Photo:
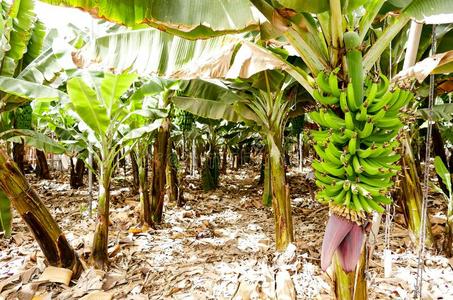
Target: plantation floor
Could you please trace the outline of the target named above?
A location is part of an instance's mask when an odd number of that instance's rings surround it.
[[[291,297],[290,288],[294,286],[298,299],[332,299],[329,275],[320,271],[319,262],[321,243],[328,210],[312,200],[304,175],[294,171],[289,174],[296,238],[296,242],[283,254],[274,253],[273,220],[271,210],[261,206],[260,187],[256,185],[258,171],[252,168],[245,168],[221,177],[221,187],[215,192],[204,192],[199,189],[199,180],[188,177],[185,186],[186,205],[180,208],[170,203],[166,207],[163,225],[144,232],[137,230],[138,208],[136,197],[130,193],[128,182],[123,178],[115,179],[114,198],[111,211],[110,244],[111,267],[108,273],[87,269],[79,280],[73,281],[69,287],[62,284],[39,280],[45,266],[41,252],[23,222],[16,216],[14,220],[14,233],[10,240],[0,239],[0,299],[29,299],[40,294],[43,299],[107,299],[149,299],[275,299],[275,294],[282,300],[286,294]],[[370,290],[370,299],[411,299],[416,274],[417,258],[411,250],[407,232],[401,225],[402,216],[397,214],[393,223],[390,246],[394,254],[392,276],[388,279],[383,277],[382,258],[384,238],[382,225],[377,241],[377,246],[368,270]],[[89,255],[95,218],[90,218],[86,209],[88,200],[88,190],[70,190],[68,183],[68,177],[62,175],[55,180],[32,182],[56,218],[74,247],[85,260]],[[442,257],[428,254],[424,276],[427,299],[453,299],[453,261]],[[442,217],[437,217],[434,231],[440,233],[442,229]]]

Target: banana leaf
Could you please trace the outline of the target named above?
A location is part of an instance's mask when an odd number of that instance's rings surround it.
[[[27,51],[27,47],[32,35],[34,26],[37,19],[34,10],[34,0],[15,0],[12,5],[9,12],[9,16],[12,26],[11,30],[9,33],[9,39],[10,50],[6,52],[1,65],[0,76],[14,76],[18,63],[24,56]]]
[[[67,98],[66,94],[56,89],[39,84],[30,82],[29,81],[13,78],[8,77],[0,76],[0,91],[4,92],[6,95],[3,94],[0,100],[0,112],[9,110],[11,107],[9,106],[19,106],[24,103],[28,102],[32,100],[43,101],[50,101],[62,99]]]
[[[403,14],[413,17],[419,21],[422,21],[428,24],[440,24],[453,23],[453,6],[451,0],[413,0],[402,10]]]
[[[452,195],[452,189],[451,176],[448,170],[439,156],[436,156],[434,160],[434,164],[436,172],[442,180],[448,190],[450,195],[448,196],[451,197]]]
[[[97,134],[101,135],[105,134],[111,121],[105,106],[97,96],[96,92],[84,82],[82,78],[77,77],[70,79],[67,83],[67,88],[69,96],[71,100],[72,107],[78,115],[87,125],[92,130]]]
[[[452,120],[453,118],[453,103],[449,103],[445,104],[442,104],[433,106],[432,111],[432,120],[436,122],[448,122]],[[429,113],[428,109],[424,108],[425,109],[419,109],[417,112],[418,116],[426,120],[428,119],[428,115]]]
[[[39,150],[49,153],[62,154],[66,152],[65,148],[57,142],[50,138],[46,135],[32,130],[24,129],[13,129],[0,133],[0,139],[5,139],[5,140],[17,138],[22,138],[26,144]]]
[[[44,2],[55,5],[61,5],[79,8],[91,14],[103,19],[130,27],[134,27],[146,25],[165,31],[172,35],[177,35],[189,39],[197,39],[247,31],[254,29],[258,30],[258,21],[253,15],[251,6],[248,0],[171,0],[173,1],[163,0],[132,1],[130,0],[122,1],[102,0],[45,0]]]

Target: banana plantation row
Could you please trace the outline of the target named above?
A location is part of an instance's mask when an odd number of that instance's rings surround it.
[[[37,149],[37,165],[43,178],[49,177],[44,153],[65,154],[71,157],[71,186],[82,185],[85,166],[98,182],[97,223],[93,240],[91,262],[94,267],[104,269],[108,266],[109,211],[113,176],[122,161],[131,162],[140,202],[140,224],[151,228],[162,222],[165,194],[172,201],[183,204],[181,161],[186,168],[202,160],[200,153],[205,152],[201,174],[204,190],[217,188],[229,151],[238,165],[251,148],[262,152],[263,204],[272,207],[275,226],[275,248],[282,252],[294,241],[291,202],[285,168],[285,156],[293,143],[313,149],[312,167],[317,201],[329,206],[329,216],[321,252],[321,267],[326,272],[332,263],[336,293],[338,299],[365,299],[367,295],[364,269],[368,259],[365,249],[371,222],[380,222],[380,216],[396,202],[402,208],[414,245],[436,247],[431,234],[421,182],[426,171],[419,166],[430,164],[433,156],[440,187],[448,204],[443,250],[446,256],[452,256],[453,205],[447,146],[450,142],[451,92],[451,6],[448,0],[432,1],[338,0],[308,1],[284,0],[174,1],[150,0],[132,4],[126,1],[45,0],[50,4],[76,7],[113,23],[106,27],[106,34],[94,38],[88,33],[72,25],[70,35],[64,38],[54,30],[48,31],[34,13],[34,0],[1,1],[0,97],[0,135],[4,149],[0,149],[0,223],[7,237],[10,232],[11,206],[15,208],[33,233],[49,264],[71,269],[76,279],[82,268],[79,259],[57,224],[24,176],[24,145]],[[428,57],[429,63],[412,68],[415,63]]]

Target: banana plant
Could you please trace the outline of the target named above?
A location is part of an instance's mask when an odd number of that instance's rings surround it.
[[[250,82],[237,83],[228,86],[220,82],[215,83],[198,80],[192,80],[186,89],[172,99],[173,103],[180,108],[200,116],[216,119],[224,119],[234,122],[244,122],[258,131],[268,147],[272,196],[272,204],[274,212],[274,218],[276,229],[276,246],[278,250],[283,250],[293,239],[292,221],[289,197],[287,190],[286,178],[283,160],[283,137],[285,125],[292,111],[301,100],[294,86],[294,82],[289,76],[277,71],[265,71],[257,74]]]
[[[383,195],[385,189],[373,188],[372,180],[366,185],[362,182],[352,184],[346,183],[342,190],[340,182],[351,182],[367,169],[369,176],[377,176],[376,171],[381,169],[379,180],[387,181],[397,168],[393,161],[396,157],[393,150],[397,147],[393,141],[402,124],[396,115],[411,95],[409,91],[389,90],[388,80],[382,74],[370,72],[393,38],[404,29],[412,16],[419,20],[434,19],[449,23],[452,10],[449,0],[429,1],[418,0],[408,1],[391,1],[391,5],[384,6],[385,0],[357,1],[324,0],[309,4],[294,0],[267,1],[263,0],[249,0],[268,21],[261,32],[268,36],[281,36],[291,45],[305,65],[300,67],[285,61],[281,67],[304,87],[320,103],[317,122],[325,132],[331,127],[339,139],[329,150],[338,159],[324,157],[319,163],[320,175],[332,177],[335,182],[335,192],[324,192],[334,182],[321,184],[323,191],[319,198],[335,207],[329,220],[323,245],[322,264],[323,270],[328,267],[335,252],[340,256],[340,269],[354,271],[360,256],[365,233],[363,224],[368,218],[368,213],[375,210],[382,211],[381,203],[388,203],[390,199]],[[396,16],[377,39],[369,40],[369,33],[375,19],[381,11],[397,11]],[[344,299],[355,298],[366,299],[366,288],[349,289],[344,286],[354,286],[343,282],[337,286],[337,296]],[[93,2],[48,0],[49,2],[71,5],[77,4],[89,11],[99,6]],[[373,150],[387,151],[388,162],[374,161],[367,156],[377,153]],[[320,144],[317,152],[325,154],[328,145]],[[287,234],[282,245],[276,240],[279,249],[291,240]],[[277,149],[269,135],[269,149]],[[357,150],[367,151],[359,160]],[[136,10],[143,9],[147,4],[137,4]],[[337,201],[332,200],[344,191],[344,198],[339,196]],[[343,150],[347,156],[340,160]],[[286,228],[290,227],[288,223],[281,222]],[[112,17],[119,14],[113,9]],[[324,114],[330,122],[324,122]],[[403,4],[401,9],[393,6]],[[283,162],[274,160],[277,165]],[[123,18],[131,15],[124,13]],[[109,13],[104,10],[102,16]],[[368,113],[368,106],[373,110]],[[443,19],[440,14],[448,16]],[[122,7],[117,3],[116,8]]]
[[[88,149],[93,155],[94,159],[99,167],[99,171],[94,173],[97,177],[99,182],[98,205],[98,218],[93,241],[91,261],[96,268],[105,268],[108,262],[108,256],[107,251],[110,195],[111,179],[118,162],[116,158],[122,149],[126,150],[123,155],[128,153],[137,139],[159,127],[161,121],[150,122],[145,127],[132,128],[133,123],[128,123],[133,116],[142,115],[152,118],[153,112],[142,110],[128,111],[126,104],[122,102],[120,97],[128,91],[132,84],[137,78],[137,74],[125,73],[116,75],[109,73],[105,73],[101,76],[91,73],[84,73],[85,77],[73,77],[67,83],[67,88],[70,99],[69,107],[76,115],[79,120],[79,129],[84,135],[80,138],[85,140]]]

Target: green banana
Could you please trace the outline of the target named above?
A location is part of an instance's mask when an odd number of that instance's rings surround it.
[[[344,201],[345,195],[346,197],[347,191],[343,189],[342,189],[338,195],[333,198],[333,201],[338,204],[342,204]]]
[[[363,129],[358,132],[359,139],[360,138],[365,138],[371,135],[373,131],[374,127],[374,125],[370,117],[369,119],[365,124]]]
[[[374,201],[374,199],[369,199],[368,198],[367,203],[370,207],[373,211],[374,210],[379,213],[383,213],[385,210],[384,208],[379,205],[379,204]]]
[[[367,99],[368,103],[372,103],[374,101],[377,94],[378,86],[376,83],[372,83],[371,87],[370,88],[368,93],[367,94]]]
[[[351,155],[354,155],[356,153],[357,147],[357,133],[354,133],[354,134],[349,141],[348,146],[348,150]]]
[[[363,195],[359,194],[358,197],[358,198],[360,202],[360,203],[366,212],[370,213],[372,212],[372,208],[369,206],[368,201],[370,199],[365,198]]]
[[[341,91],[339,98],[340,106],[341,110],[345,113],[350,111],[347,100],[347,96],[345,92],[343,91]]]
[[[336,129],[340,129],[344,127],[345,127],[345,121],[336,115],[333,111],[330,110],[326,110],[328,111],[324,113],[324,119],[327,124],[328,124],[330,128]]]
[[[327,106],[332,105],[338,103],[339,99],[337,97],[329,96],[323,96],[319,91],[315,89],[313,92],[313,98],[317,101],[323,105]]]
[[[345,124],[347,129],[354,130],[355,126],[352,114],[349,110],[348,112],[345,112]]]
[[[371,164],[369,160],[364,158],[358,158],[359,162],[359,163],[363,168],[364,172],[371,175],[376,175],[382,172],[381,167],[376,166],[372,164]]]
[[[388,118],[386,117],[375,122],[375,125],[380,128],[388,129],[392,129],[401,127],[403,125],[400,120],[399,118],[395,117]]]
[[[354,155],[356,156],[353,156],[352,160],[352,164],[355,172],[359,174],[365,171],[364,167],[360,164],[358,156]]]
[[[380,98],[375,98],[375,100],[369,105],[368,110],[369,113],[373,113],[382,109],[392,100],[393,94],[389,91],[388,91]]]
[[[335,70],[330,73],[328,81],[331,92],[334,97],[339,98],[340,96],[340,90],[338,86],[338,81],[337,74],[338,70]]]
[[[382,80],[379,86],[379,88],[377,92],[376,97],[379,98],[383,96],[384,94],[388,92],[389,86],[389,80],[385,75],[381,73],[380,76],[380,77]]]
[[[353,85],[350,82],[347,87],[347,100],[348,106],[350,111],[354,112],[358,110],[359,107],[356,102],[355,97]]]
[[[360,108],[360,112],[356,114],[356,120],[359,121],[365,121],[367,118],[367,108],[364,104],[366,103],[362,104]]]
[[[316,78],[316,82],[321,91],[328,94],[331,94],[332,92],[329,85],[328,81],[325,77],[325,75],[323,72],[319,72]]]
[[[373,197],[373,200],[377,202],[377,203],[381,203],[387,205],[389,205],[393,203],[393,200],[390,198],[386,196],[381,195]]]
[[[362,158],[366,158],[368,157],[379,148],[374,143],[366,149],[357,149],[357,155]]]
[[[331,162],[325,161],[322,164],[322,166],[326,172],[327,173],[337,177],[343,176],[345,173],[343,166],[339,166],[329,163]]]

